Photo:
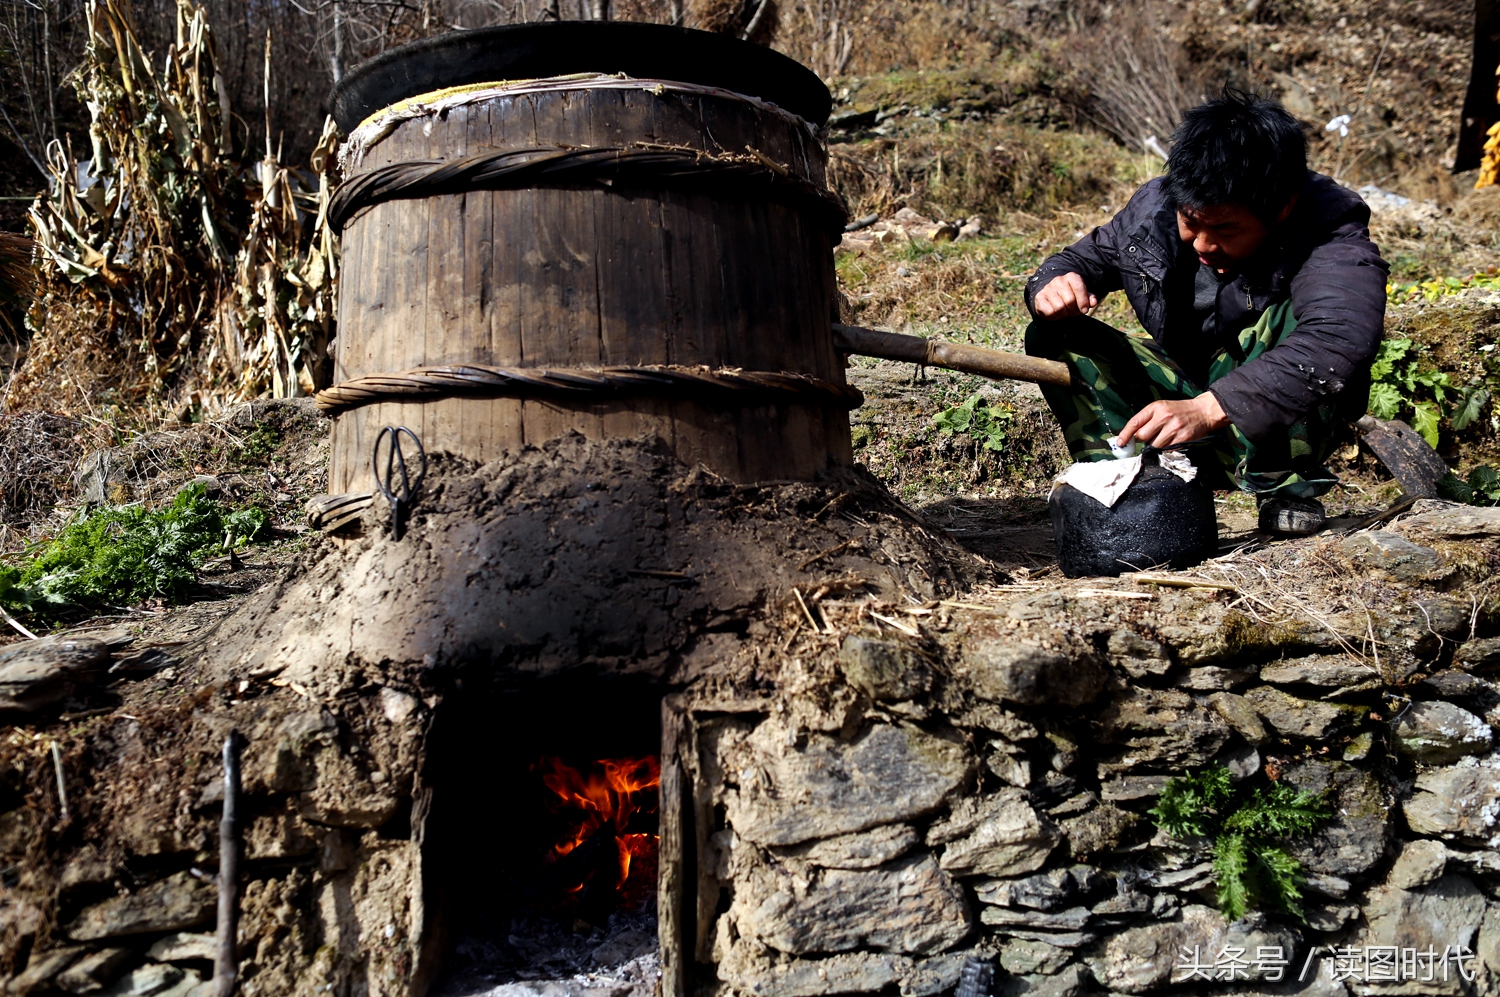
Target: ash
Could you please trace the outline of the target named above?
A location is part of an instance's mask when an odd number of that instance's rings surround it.
[[[509,923],[509,931],[482,938],[466,934],[457,942],[449,974],[433,992],[435,997],[654,997],[660,975],[655,911],[614,913],[605,927],[534,917],[516,918]]]

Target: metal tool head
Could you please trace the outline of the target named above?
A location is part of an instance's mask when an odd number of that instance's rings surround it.
[[[400,539],[403,517],[426,476],[427,460],[421,441],[414,431],[404,426],[385,426],[377,433],[372,449],[372,468],[377,488],[391,506],[393,539]],[[403,434],[415,446],[418,463],[415,475],[411,474],[402,442]],[[382,444],[385,444],[382,462]]]

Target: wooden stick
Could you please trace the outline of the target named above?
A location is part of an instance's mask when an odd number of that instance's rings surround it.
[[[232,997],[237,984],[237,933],[240,853],[239,798],[241,790],[240,757],[243,739],[237,730],[232,730],[223,745],[224,796],[220,830],[220,864],[219,868],[216,951],[213,980],[215,997]]]
[[[0,606],[0,614],[10,626],[29,639],[34,640],[38,639],[36,635],[20,623],[5,610],[3,606]]]
[[[685,711],[669,696],[662,701],[661,777],[659,791],[659,826],[658,915],[661,963],[661,997],[690,997],[687,982],[687,961],[691,950],[688,943],[687,872],[691,867],[687,860],[686,816],[688,812],[684,791],[683,761],[680,750],[687,722]]]
[[[1239,592],[1239,587],[1231,584],[1199,579],[1146,575],[1137,573],[1132,576],[1135,582],[1143,584],[1153,584],[1165,587],[1188,588],[1202,588],[1235,592]]]
[[[918,337],[853,326],[833,324],[834,347],[844,353],[870,356],[955,370],[997,379],[1010,379],[1067,387],[1072,384],[1070,370],[1065,363],[1010,352],[929,340]]]
[[[64,772],[60,748],[54,740],[51,745],[51,753],[57,786],[60,808],[59,823],[66,823],[69,818],[69,811],[66,792]]]

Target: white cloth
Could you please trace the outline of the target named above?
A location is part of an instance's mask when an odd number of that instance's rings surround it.
[[[1067,484],[1088,495],[1108,508],[1112,507],[1129,488],[1140,473],[1144,459],[1143,454],[1116,460],[1073,463],[1055,479],[1054,488]],[[1159,454],[1159,462],[1162,467],[1186,482],[1194,480],[1198,470],[1182,451],[1167,451]]]
[[[1143,456],[1137,456],[1115,460],[1074,463],[1060,474],[1055,481],[1055,487],[1067,484],[1088,495],[1107,507],[1112,507],[1130,486],[1138,475],[1143,465]]]
[[[1159,465],[1174,474],[1185,482],[1190,482],[1195,479],[1198,470],[1191,462],[1185,453],[1181,451],[1166,451],[1159,454]]]

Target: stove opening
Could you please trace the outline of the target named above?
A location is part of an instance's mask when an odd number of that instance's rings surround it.
[[[601,682],[598,689],[581,694],[578,680],[550,680],[523,690],[455,693],[440,707],[429,744],[426,781],[432,793],[423,846],[425,893],[442,951],[442,973],[434,997],[478,997],[506,984],[527,981],[556,984],[566,991],[609,982],[616,997],[649,997],[657,986],[657,878],[660,693],[640,686]]]

